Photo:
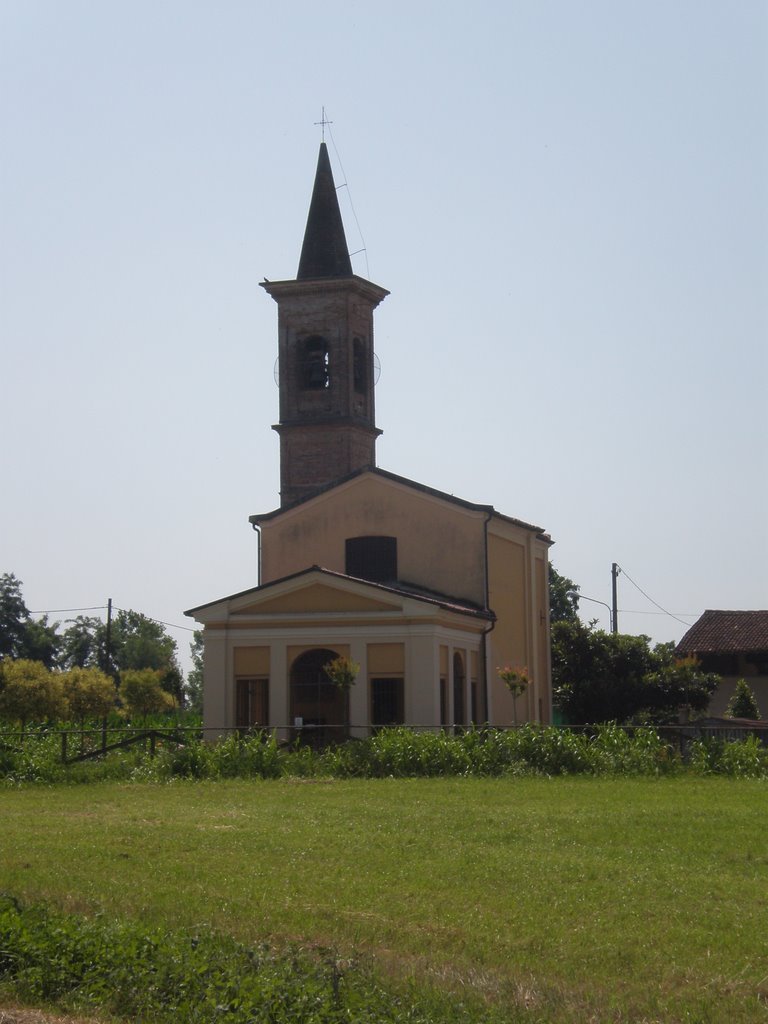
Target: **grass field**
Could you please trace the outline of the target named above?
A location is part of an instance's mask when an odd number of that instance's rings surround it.
[[[768,904],[768,789],[763,782],[678,777],[669,779],[497,779],[239,782],[65,786],[0,791],[0,889],[27,899],[46,898],[77,914],[103,909],[175,928],[193,928],[205,923],[243,940],[297,941],[371,955],[380,972],[398,983],[404,978],[531,1011],[531,1019],[558,1022],[589,1020],[739,1022],[768,1020]]]

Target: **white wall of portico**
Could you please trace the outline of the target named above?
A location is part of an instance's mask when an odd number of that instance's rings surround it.
[[[226,630],[206,631],[204,647],[203,664],[205,687],[205,693],[203,723],[206,739],[215,739],[230,723],[234,716],[232,687],[230,683],[231,675],[231,648]]]
[[[436,727],[440,726],[440,645],[447,645],[450,649],[448,699],[452,705],[452,655],[454,650],[460,650],[465,663],[467,693],[465,699],[468,714],[471,707],[471,650],[480,651],[482,634],[469,633],[432,622],[410,622],[405,624],[401,621],[377,625],[305,624],[300,627],[277,626],[267,629],[242,627],[207,631],[205,643],[205,727],[222,729],[235,726],[234,649],[252,646],[269,647],[269,724],[278,730],[280,738],[287,738],[290,725],[290,680],[289,647],[345,649],[360,666],[358,682],[350,691],[350,718],[354,735],[365,735],[370,718],[367,655],[368,644],[402,644],[405,652],[404,709],[406,724]]]

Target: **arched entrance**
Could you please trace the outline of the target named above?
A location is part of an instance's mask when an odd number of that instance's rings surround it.
[[[291,721],[294,726],[293,737],[301,736],[302,741],[313,746],[321,746],[345,738],[347,717],[345,703],[349,696],[330,681],[323,668],[338,655],[336,651],[319,648],[306,651],[295,659],[290,669],[290,707]],[[296,727],[300,718],[302,727]]]

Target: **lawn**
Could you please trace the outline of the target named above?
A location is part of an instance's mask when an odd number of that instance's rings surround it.
[[[44,897],[78,914],[100,909],[176,928],[195,928],[204,922],[243,940],[295,941],[370,955],[380,970],[398,984],[403,978],[531,1011],[531,1019],[559,1022],[588,1020],[742,1022],[768,1019],[768,921],[768,789],[763,782],[678,777],[666,779],[465,779],[179,783],[171,785],[105,784],[0,790],[0,889],[28,899]]]

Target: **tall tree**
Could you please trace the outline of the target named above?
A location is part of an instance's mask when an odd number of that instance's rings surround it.
[[[162,688],[174,697],[180,705],[183,701],[183,676],[178,662],[176,641],[169,636],[162,624],[139,613],[131,610],[120,610],[112,623],[110,649],[111,658],[119,671],[151,669],[159,672]]]
[[[59,655],[62,639],[58,632],[59,622],[49,623],[47,614],[39,619],[28,618],[24,624],[24,634],[21,647],[21,657],[41,662],[49,669],[55,669],[59,663]]]
[[[202,713],[203,709],[203,666],[204,642],[202,630],[195,630],[190,645],[190,654],[193,667],[188,673],[185,693],[188,706],[191,711]]]
[[[718,676],[702,673],[694,659],[675,659],[673,645],[663,644],[651,649],[649,637],[607,633],[578,622],[559,622],[552,627],[552,668],[554,701],[570,724],[605,722],[652,721],[661,723],[675,720],[680,706],[685,705],[696,711],[705,710],[718,681]]]
[[[60,664],[64,669],[98,667],[104,669],[105,653],[103,649],[105,626],[99,618],[91,616],[78,616],[73,620],[68,620],[69,624],[63,633],[60,654]]]
[[[149,669],[161,672],[162,687],[180,703],[183,699],[183,676],[178,662],[176,641],[168,634],[162,624],[138,612],[131,610],[119,610],[112,621],[108,645],[106,624],[100,618],[78,616],[63,633],[61,662],[65,668],[96,667],[110,674],[121,674],[125,671]]]
[[[559,622],[578,622],[578,593],[579,587],[570,579],[560,574],[551,563],[549,569],[550,620],[552,624]]]
[[[13,573],[5,573],[0,578],[0,658],[23,659],[41,662],[49,669],[56,668],[60,643],[58,632],[59,623],[49,623],[47,615],[43,615],[40,619],[32,619],[22,596],[22,583]]]
[[[4,573],[0,578],[0,658],[18,658],[23,656],[24,641],[29,613],[22,596],[22,582],[12,573]]]

